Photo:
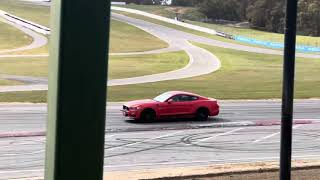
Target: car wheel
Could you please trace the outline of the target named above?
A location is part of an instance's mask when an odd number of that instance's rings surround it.
[[[150,122],[155,120],[156,119],[156,115],[154,111],[152,110],[146,110],[142,112],[140,120],[143,122]]]
[[[201,121],[205,121],[208,120],[209,114],[208,110],[206,109],[199,109],[196,114],[196,116],[197,120]]]

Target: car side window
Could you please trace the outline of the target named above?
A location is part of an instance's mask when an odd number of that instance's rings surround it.
[[[191,101],[198,100],[198,97],[187,95],[177,95],[172,98],[173,102],[182,102]]]
[[[179,102],[180,101],[180,97],[181,96],[177,95],[171,98],[173,102]]]
[[[190,100],[192,101],[200,99],[199,98],[195,96],[190,96]]]

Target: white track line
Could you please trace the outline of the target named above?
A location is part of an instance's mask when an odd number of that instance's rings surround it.
[[[269,135],[256,140],[251,143],[258,143],[264,140],[268,139],[277,135],[281,133],[279,132],[275,133]],[[302,124],[298,124],[300,125],[293,126],[293,129],[296,129],[302,126]]]
[[[184,131],[180,131],[176,132],[160,136],[153,138],[148,139],[141,141],[140,141],[133,143],[127,144],[122,146],[118,146],[113,148],[110,148],[106,149],[107,151],[114,150],[125,147],[129,147],[131,146],[140,144],[154,140],[159,139],[166,137],[168,137],[182,132]]]
[[[199,142],[204,142],[209,140],[217,138],[217,137],[231,134],[237,131],[239,131],[245,128],[238,128],[227,132],[221,133],[210,137],[206,138],[200,140],[193,144],[201,143]]]

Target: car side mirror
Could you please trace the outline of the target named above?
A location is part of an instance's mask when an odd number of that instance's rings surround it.
[[[173,99],[170,99],[167,101],[169,105],[170,104],[173,102]]]

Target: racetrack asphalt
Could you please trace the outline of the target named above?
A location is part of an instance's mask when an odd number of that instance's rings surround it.
[[[166,167],[196,166],[216,164],[265,161],[278,160],[279,154],[280,127],[276,124],[269,124],[269,122],[279,122],[281,102],[277,100],[263,100],[259,101],[221,101],[221,112],[219,116],[203,122],[192,120],[166,120],[149,123],[138,123],[124,119],[120,113],[121,103],[108,103],[107,114],[105,152],[105,172],[150,169]],[[46,121],[46,104],[0,104],[0,136],[9,132],[25,132],[25,136],[7,137],[0,138],[0,180],[4,179],[24,177],[43,176],[45,149],[45,136],[40,134],[32,135],[31,132],[38,132],[45,131]],[[294,118],[299,120],[294,122],[293,137],[293,159],[320,159],[319,136],[320,120],[320,100],[296,100]],[[254,122],[256,125],[246,126],[250,122]],[[214,128],[214,124],[221,124]]]

